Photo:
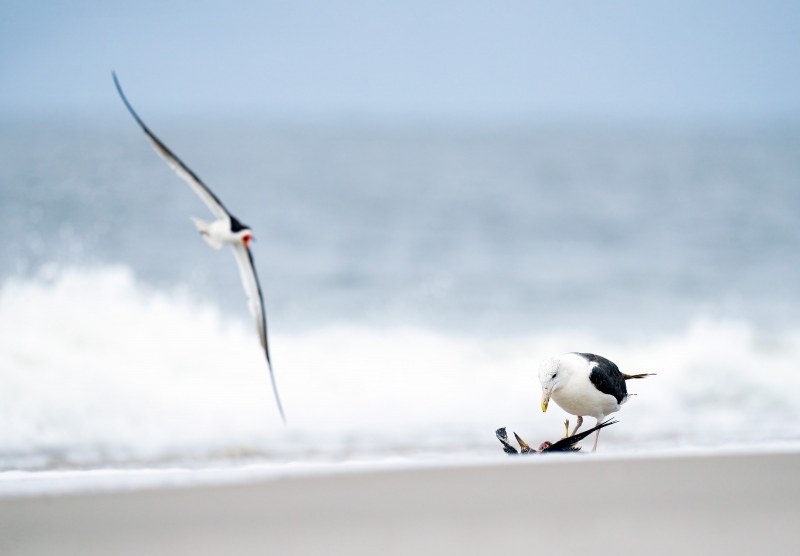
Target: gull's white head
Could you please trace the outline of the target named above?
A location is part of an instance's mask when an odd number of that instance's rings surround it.
[[[566,378],[566,372],[561,364],[560,358],[548,358],[540,363],[538,373],[539,380],[542,387],[541,407],[543,412],[546,412],[552,393],[560,387]]]

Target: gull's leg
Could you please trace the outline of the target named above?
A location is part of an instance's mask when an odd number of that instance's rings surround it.
[[[577,419],[576,425],[572,432],[573,437],[574,436],[582,425],[583,421],[583,420],[582,416],[578,416]]]
[[[567,419],[564,424],[565,426],[565,438],[569,437],[569,420]]]
[[[602,429],[598,429],[596,434],[595,439],[594,445],[591,452],[593,453],[596,452],[597,445],[599,437],[600,431]],[[600,423],[599,419],[598,421],[598,425]]]

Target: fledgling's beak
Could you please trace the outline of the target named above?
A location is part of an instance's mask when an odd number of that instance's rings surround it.
[[[521,453],[529,453],[533,451],[530,446],[515,433],[514,434],[516,439],[521,449]]]
[[[551,390],[543,390],[542,394],[541,403],[541,408],[543,412],[546,412],[547,410],[551,394]]]

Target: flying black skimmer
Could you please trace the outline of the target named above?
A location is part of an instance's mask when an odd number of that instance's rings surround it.
[[[508,438],[505,427],[496,430],[496,436],[503,446],[504,452],[510,455],[515,455],[519,453],[526,454],[532,454],[579,451],[582,447],[575,445],[581,440],[585,438],[594,432],[618,422],[615,420],[608,420],[584,432],[565,437],[554,443],[549,441],[545,441],[536,449],[532,448],[514,432],[514,435],[520,447],[519,451],[508,442]]]
[[[282,421],[286,422],[273,371],[268,347],[266,317],[262,292],[258,279],[250,246],[253,236],[252,230],[231,214],[219,199],[188,166],[181,161],[170,149],[155,136],[134,110],[124,94],[116,75],[112,72],[113,79],[118,92],[127,109],[148,137],[157,153],[162,156],[177,174],[187,183],[214,215],[216,219],[212,222],[207,222],[198,218],[191,217],[203,239],[213,248],[219,250],[226,244],[232,247],[239,270],[241,279],[248,301],[248,305],[255,322],[261,345],[265,354],[275,398]]]
[[[538,374],[542,389],[541,408],[544,413],[551,398],[565,411],[578,417],[577,422],[572,434],[574,435],[583,423],[583,416],[590,416],[596,418],[598,424],[611,414],[620,410],[629,397],[626,385],[627,380],[645,378],[653,373],[631,375],[623,374],[614,363],[604,357],[587,353],[569,353],[545,360],[540,365]],[[596,451],[600,428],[597,433],[592,451]]]

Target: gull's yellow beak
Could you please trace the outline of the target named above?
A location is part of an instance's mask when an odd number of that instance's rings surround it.
[[[541,408],[543,412],[546,412],[548,407],[550,397],[551,393],[549,390],[543,390],[541,402]]]

